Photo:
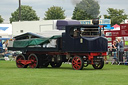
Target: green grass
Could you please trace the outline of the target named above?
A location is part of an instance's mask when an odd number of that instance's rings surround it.
[[[124,65],[110,65],[110,64],[103,66],[105,67],[101,70],[94,70],[92,66],[90,65],[82,70],[73,70],[71,66],[72,65],[67,64],[63,64],[60,68],[50,68],[52,67],[44,68],[38,68],[34,69],[28,68],[17,68],[14,61],[2,61],[1,59],[0,64],[0,85],[128,85],[128,66]]]

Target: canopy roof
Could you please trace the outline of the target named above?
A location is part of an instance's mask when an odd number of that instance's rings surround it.
[[[35,38],[27,39],[15,40],[13,44],[13,47],[17,47],[21,48],[30,46],[41,45],[42,43],[42,45],[46,43],[50,43],[48,42],[52,39],[56,39],[62,37],[59,35],[55,35],[57,36],[53,36],[49,38]]]
[[[3,30],[4,31],[10,27],[0,27],[0,30]]]
[[[11,38],[0,38],[0,40],[9,40]]]
[[[57,20],[57,24],[56,25],[58,30],[65,30],[65,26],[70,25],[80,25],[80,22],[76,20]]]
[[[57,26],[62,26],[60,25],[64,26],[69,25],[73,25],[78,24],[79,26],[80,22],[76,20],[57,20]]]
[[[27,39],[36,38],[42,38],[44,37],[39,35],[29,32],[22,34],[14,37],[16,41],[17,40]]]
[[[112,27],[116,28],[121,26],[117,24],[116,24],[112,26]]]

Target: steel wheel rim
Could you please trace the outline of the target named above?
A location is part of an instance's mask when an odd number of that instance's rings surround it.
[[[16,59],[16,64],[18,68],[23,68],[24,66],[21,62],[21,61],[26,59],[25,58],[23,55],[19,55]]]
[[[30,62],[29,67],[34,68],[36,68],[38,63],[37,56],[33,54],[31,54],[28,59],[29,60],[31,60],[31,64]]]
[[[82,62],[80,58],[78,57],[74,57],[72,61],[72,65],[74,69],[79,70],[81,67],[82,66]]]

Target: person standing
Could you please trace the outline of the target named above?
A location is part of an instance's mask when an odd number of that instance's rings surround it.
[[[3,53],[5,53],[7,49],[6,44],[7,43],[3,42]]]
[[[118,50],[119,54],[118,52],[119,60],[119,62],[123,62],[123,58],[124,48],[123,41],[121,41],[121,38],[118,38]]]
[[[113,49],[111,49],[113,54],[113,59],[112,64],[116,63],[117,59],[117,51],[118,43],[115,41],[114,40],[111,48]]]
[[[3,42],[3,48],[4,58],[7,62],[9,59],[7,53],[8,53],[7,50],[7,46],[6,42]]]

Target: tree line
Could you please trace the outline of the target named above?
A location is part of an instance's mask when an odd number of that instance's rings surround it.
[[[99,9],[100,11],[100,7],[98,1],[92,0],[82,0],[80,3],[76,4],[76,5],[73,12],[72,19],[77,20],[86,20],[95,18],[99,18],[101,17],[100,13]],[[111,23],[112,25],[117,24],[119,24],[124,20],[128,18],[128,17],[127,13],[126,15],[123,9],[119,9],[109,8],[107,9],[108,15],[103,15],[104,17],[104,19],[111,19]],[[61,7],[57,6],[53,6],[49,8],[48,9],[45,13],[44,21],[45,20],[49,20],[60,19],[64,19],[66,18],[65,14],[65,10]],[[23,5],[21,7],[21,18],[20,20],[23,21],[28,21],[39,20],[39,17],[37,15],[35,10],[33,10],[31,6]],[[19,9],[18,7],[15,12],[11,13],[10,22],[11,23],[15,21],[19,21]],[[0,14],[0,22],[1,24],[4,20],[1,16]]]

